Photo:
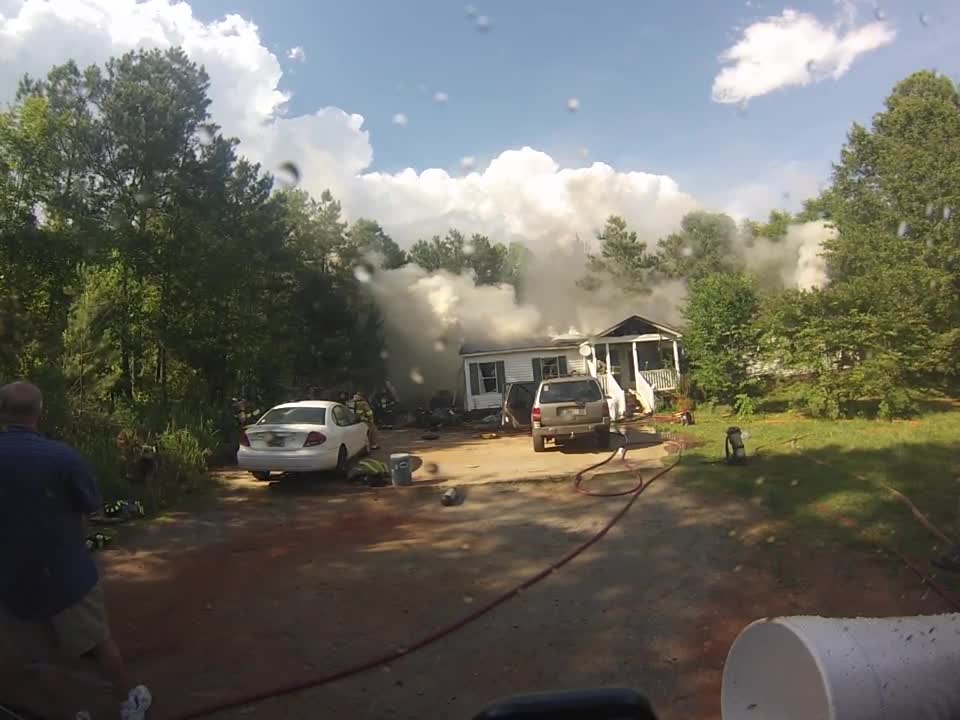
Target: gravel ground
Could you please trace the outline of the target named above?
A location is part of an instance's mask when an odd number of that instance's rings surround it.
[[[571,491],[570,482],[521,482],[472,485],[462,506],[445,508],[438,503],[443,486],[363,491],[317,480],[274,484],[233,483],[212,509],[198,514],[179,514],[130,533],[103,556],[108,602],[116,634],[135,671],[155,691],[155,718],[168,718],[221,699],[297,682],[405,647],[462,616],[542,569],[597,532],[625,500],[586,498]],[[747,540],[762,534],[763,518],[756,506],[734,502],[706,504],[673,483],[669,474],[653,485],[607,537],[547,579],[451,636],[391,664],[336,683],[219,714],[223,718],[470,718],[489,701],[517,692],[610,685],[630,686],[648,694],[662,718],[719,718],[719,677],[726,651],[738,631],[757,617],[775,614],[891,615],[943,610],[904,576],[894,576],[872,556],[824,548],[815,557],[808,548]],[[94,709],[104,709],[103,693],[77,681],[71,691]],[[0,685],[8,698],[37,692],[31,684],[8,676]],[[597,480],[602,487],[623,486],[629,478],[612,475]]]

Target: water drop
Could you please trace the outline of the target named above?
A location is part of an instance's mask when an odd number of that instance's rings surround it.
[[[930,22],[930,16],[923,12],[918,12],[918,19],[920,23],[923,27],[928,27]]]
[[[816,60],[811,59],[806,62],[806,68],[807,72],[813,74],[816,70]]]
[[[136,193],[134,197],[137,204],[142,207],[146,207],[152,205],[153,199],[153,194],[147,191],[142,191]]]
[[[215,138],[215,132],[212,126],[208,125],[200,125],[197,137],[201,145],[211,145]]]
[[[465,170],[470,170],[474,168],[476,161],[475,156],[464,156],[460,162],[461,168]]]
[[[439,338],[434,340],[433,347],[436,352],[444,352],[447,346],[445,340]]]
[[[772,544],[776,542],[776,536],[772,535],[766,539],[767,544]]]
[[[474,600],[473,597],[469,596],[463,596],[463,601],[468,604],[472,604]]]
[[[925,208],[925,213],[928,218],[933,217],[935,211],[935,207],[933,203],[928,203]]]
[[[791,479],[790,486],[793,487],[797,487],[799,484],[799,480],[797,479],[793,479],[792,481]]]
[[[475,251],[475,246],[471,239],[464,242],[462,250],[464,255],[468,256],[468,257],[473,255]]]
[[[738,565],[734,567],[733,571],[734,573],[738,573],[742,571],[743,567],[742,565]]]
[[[738,116],[742,117],[746,116],[748,103],[747,99],[742,99],[737,105],[737,112]]]
[[[575,97],[572,97],[568,99],[566,104],[567,108],[570,112],[574,112],[578,111],[580,107],[580,103],[579,99]]]
[[[749,440],[751,436],[751,434],[747,431],[743,431],[741,434],[742,439],[745,440]]]
[[[298,166],[292,162],[288,161],[279,165],[277,171],[276,178],[282,187],[294,187],[300,182],[300,172]]]
[[[489,17],[485,15],[481,15],[476,17],[475,24],[476,29],[481,32],[487,32],[491,27],[491,21]]]
[[[470,5],[465,6],[465,11],[467,15],[471,17],[475,17],[478,11],[475,5],[470,4]]]
[[[883,21],[886,19],[886,15],[883,9],[879,7],[878,3],[874,3],[873,13],[875,17],[878,21]]]
[[[945,206],[942,213],[942,216],[945,221],[950,220],[952,213],[952,208],[949,206]]]
[[[580,156],[585,160],[589,158],[590,154],[590,153],[589,149],[585,147],[580,147],[579,152]]]
[[[904,238],[907,234],[909,230],[909,226],[905,221],[901,221],[898,227],[897,232],[897,236],[900,238]]]
[[[392,123],[397,126],[402,127],[407,126],[408,122],[408,117],[405,113],[399,112],[393,115],[392,119]]]
[[[371,279],[372,276],[370,270],[366,267],[362,265],[358,265],[354,267],[354,275],[357,280],[362,283],[368,283]]]
[[[384,349],[382,350],[381,350],[379,354],[381,359],[386,360],[389,358],[389,354],[388,350]]]
[[[449,97],[447,93],[442,91],[435,92],[433,97],[434,101],[438,104],[444,104],[448,102]]]
[[[755,484],[759,486],[763,485],[765,481],[765,477],[759,477],[755,480]]]
[[[409,376],[412,381],[416,384],[420,385],[424,383],[424,377],[418,368],[414,367],[410,370]]]
[[[690,257],[695,253],[692,247],[686,244],[681,250],[681,254],[685,257]]]
[[[431,474],[435,474],[440,470],[437,464],[433,462],[429,462],[424,465],[424,469],[427,473]]]

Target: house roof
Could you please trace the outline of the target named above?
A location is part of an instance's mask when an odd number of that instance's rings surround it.
[[[617,332],[619,331],[626,330],[632,327],[635,331],[637,326],[647,325],[656,330],[664,332],[679,337],[683,334],[678,330],[665,324],[637,315],[631,315],[613,326],[595,335],[595,337],[600,337],[615,336],[618,334],[643,334],[639,332]]]
[[[466,355],[499,352],[514,352],[545,349],[577,348],[586,338],[554,337],[530,337],[501,342],[493,341],[483,341],[475,342],[467,341],[462,344],[460,350],[460,355]]]

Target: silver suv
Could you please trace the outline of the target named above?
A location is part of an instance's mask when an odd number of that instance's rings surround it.
[[[606,449],[610,444],[610,413],[608,404],[598,381],[594,378],[586,376],[569,376],[541,381],[537,391],[531,413],[534,452],[544,452],[546,440],[561,441],[591,435],[595,437],[599,448]]]

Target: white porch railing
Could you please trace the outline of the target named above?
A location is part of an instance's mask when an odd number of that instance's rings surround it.
[[[649,384],[657,390],[672,390],[677,389],[678,377],[675,369],[669,368],[662,368],[664,369],[646,370],[639,371],[639,375]]]

